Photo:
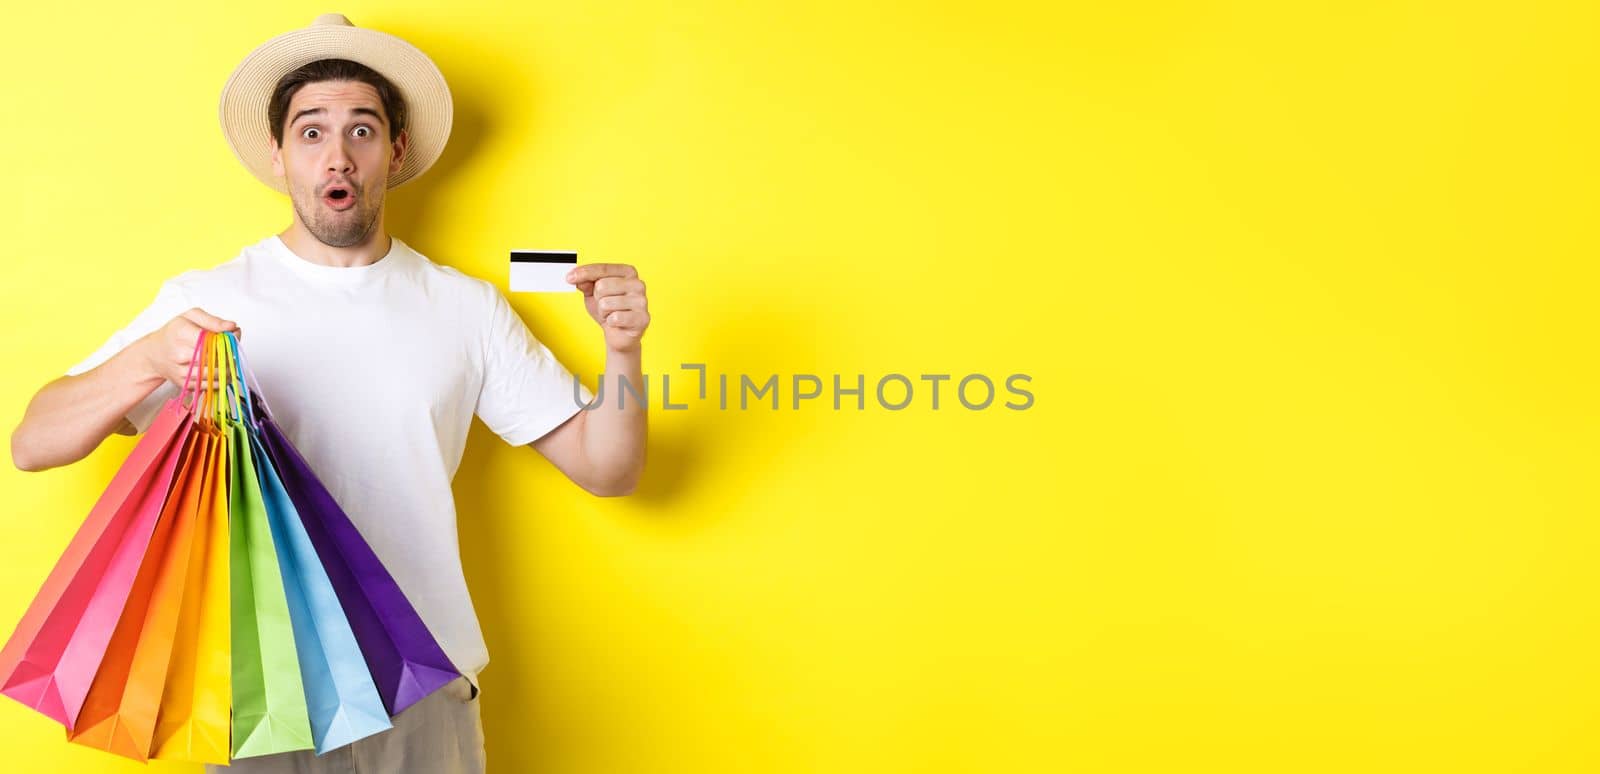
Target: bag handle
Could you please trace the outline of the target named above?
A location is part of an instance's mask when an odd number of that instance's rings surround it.
[[[252,425],[257,424],[258,418],[252,398],[252,392],[262,405],[263,410],[267,410],[270,415],[265,399],[260,392],[253,374],[246,365],[241,351],[238,347],[237,339],[231,332],[226,334],[227,338],[227,343],[238,366],[239,383],[243,397],[244,404],[250,421]],[[255,383],[257,388],[254,392],[250,388],[250,383]]]
[[[183,386],[179,396],[180,400],[180,406],[186,410],[197,410],[200,396],[197,389],[195,405],[184,405],[189,392],[191,379],[193,378],[195,369],[201,358],[202,346],[207,337],[208,332],[202,329],[197,336],[195,348],[192,354],[188,372],[185,378]]]
[[[215,342],[213,333],[202,331],[201,336],[204,342],[204,354],[196,360],[201,364],[199,377],[196,381],[196,389],[200,397],[195,412],[195,420],[205,426],[214,426],[216,421],[215,399],[214,392],[204,378],[209,370],[211,380],[215,381],[216,375]]]
[[[204,418],[210,427],[222,427],[224,420],[218,396],[222,376],[220,359],[218,351],[216,334],[208,331],[206,335],[206,367],[210,372],[211,377],[203,393],[204,399],[203,408]],[[216,388],[211,387],[213,383],[218,384]]]
[[[214,334],[217,381],[216,379],[216,400],[218,415],[218,424],[224,426],[233,418],[231,412],[232,404],[229,398],[232,377],[231,368],[231,362],[227,356],[227,351],[221,336],[226,334]]]
[[[229,375],[228,389],[232,399],[232,405],[236,410],[239,421],[248,421],[253,424],[255,417],[254,407],[251,403],[248,387],[244,383],[244,366],[236,335],[232,332],[224,332]]]

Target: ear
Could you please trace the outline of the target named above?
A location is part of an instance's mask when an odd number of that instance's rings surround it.
[[[281,156],[281,148],[275,140],[272,143],[272,151],[271,155],[273,175],[277,177],[285,177],[285,172],[283,162]]]
[[[390,164],[389,173],[391,177],[399,172],[403,164],[409,145],[409,137],[408,130],[403,129],[396,139],[392,144],[393,157]]]

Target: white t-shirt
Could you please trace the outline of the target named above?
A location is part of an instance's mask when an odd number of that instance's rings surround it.
[[[210,269],[185,272],[163,283],[153,303],[89,357],[66,372],[72,376],[91,369],[193,306],[240,325],[242,361],[256,378],[269,412],[382,560],[457,668],[475,678],[489,657],[463,574],[451,482],[460,464],[473,413],[506,442],[520,446],[535,441],[577,413],[593,397],[532,333],[493,284],[431,261],[396,238],[384,258],[362,267],[329,267],[301,259],[276,234],[242,250],[239,257]],[[126,415],[142,434],[177,387],[165,382]]]

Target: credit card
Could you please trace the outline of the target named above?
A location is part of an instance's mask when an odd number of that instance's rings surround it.
[[[514,292],[577,292],[577,287],[565,280],[566,274],[577,265],[577,251],[512,250],[510,254],[510,289]]]

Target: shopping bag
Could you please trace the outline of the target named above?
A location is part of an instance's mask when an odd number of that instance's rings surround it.
[[[240,758],[314,747],[283,580],[254,467],[251,448],[243,422],[229,421],[226,446],[230,467],[230,511],[232,604],[232,670],[233,692],[232,757]]]
[[[460,675],[393,578],[353,524],[270,416],[270,411],[255,394],[257,433],[335,590],[390,717],[397,714]]]
[[[172,656],[194,534],[195,516],[199,509],[202,466],[211,453],[211,442],[205,433],[191,433],[181,457],[172,490],[161,511],[121,615],[68,739],[140,761],[148,760],[157,715]]]
[[[294,625],[296,645],[316,747],[319,754],[393,727],[336,593],[277,474],[259,442],[252,437],[252,450],[288,596],[290,615]]]
[[[255,432],[248,432],[257,476],[283,577],[316,749],[319,754],[393,727],[332,585],[292,503]],[[234,339],[228,341],[241,372],[248,373]],[[255,411],[248,392],[244,392],[246,418],[253,418]]]
[[[226,764],[230,758],[230,725],[231,687],[229,570],[228,473],[225,451],[225,418],[216,415],[214,394],[208,392],[199,414],[211,419],[200,423],[195,432],[206,436],[211,446],[200,467],[200,498],[174,648],[157,718],[151,753],[152,758]]]
[[[158,714],[151,752],[151,758],[225,764],[230,760],[231,671],[229,617],[229,547],[226,463],[221,432],[215,427],[202,427],[196,431],[208,435],[211,447],[202,467],[200,501],[173,655]]]
[[[194,424],[190,413],[191,385],[202,341],[197,336],[195,356],[181,392],[166,403],[104,491],[50,573],[0,653],[0,692],[72,728],[119,618],[157,516],[162,507]]]

